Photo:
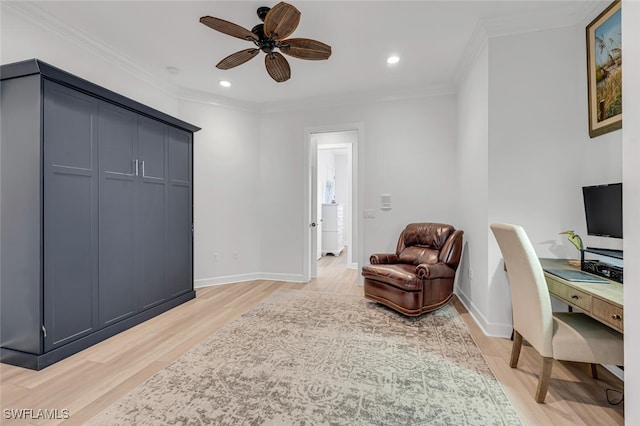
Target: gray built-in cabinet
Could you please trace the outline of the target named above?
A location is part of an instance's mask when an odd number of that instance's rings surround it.
[[[2,362],[34,369],[40,369],[195,297],[193,286],[193,237],[192,178],[193,134],[199,128],[129,99],[37,60],[1,65],[1,143],[0,290]]]

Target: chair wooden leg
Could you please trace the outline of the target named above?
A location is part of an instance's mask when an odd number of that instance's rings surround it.
[[[595,379],[598,379],[597,366],[597,364],[591,363],[589,365],[589,370],[591,374],[591,377]]]
[[[553,358],[547,357],[543,357],[542,364],[542,370],[539,378],[538,385],[535,397],[536,403],[543,403],[545,399],[549,385],[553,362]]]
[[[513,341],[511,354],[510,365],[511,368],[516,368],[517,366],[521,350],[523,340],[522,335],[518,332],[514,330],[513,337]]]

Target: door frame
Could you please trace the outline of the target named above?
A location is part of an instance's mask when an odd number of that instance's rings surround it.
[[[352,222],[351,237],[353,247],[349,247],[349,253],[351,260],[350,268],[357,269],[362,263],[363,244],[362,219],[359,213],[363,207],[364,189],[364,170],[359,160],[364,157],[364,123],[346,123],[321,126],[304,127],[304,162],[303,173],[304,193],[303,220],[303,253],[302,260],[303,282],[311,281],[312,263],[317,264],[316,247],[312,247],[313,238],[311,233],[315,230],[311,225],[316,214],[314,208],[317,202],[312,196],[312,173],[317,174],[317,155],[311,155],[317,152],[317,145],[311,138],[312,134],[348,131],[357,131],[358,139],[352,145],[352,185],[351,189],[352,199],[351,224]]]

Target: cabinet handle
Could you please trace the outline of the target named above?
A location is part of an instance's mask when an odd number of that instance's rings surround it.
[[[571,298],[575,300],[578,300],[579,298],[579,296],[577,295],[572,295]]]
[[[135,162],[135,176],[139,176],[139,161],[137,159],[133,162]]]
[[[619,321],[622,319],[620,315],[618,314],[612,314],[611,317],[613,319]]]
[[[142,177],[146,177],[145,174],[145,162],[143,159],[141,162],[142,173]]]

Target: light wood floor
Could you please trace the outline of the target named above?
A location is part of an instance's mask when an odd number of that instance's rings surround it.
[[[345,269],[346,257],[344,253],[338,257],[322,257],[319,266],[319,277],[308,284],[262,281],[256,281],[197,289],[197,298],[176,308],[38,372],[3,364],[0,365],[0,393],[2,410],[0,424],[80,424],[91,418],[220,328],[280,288],[297,289],[308,292],[318,291],[362,295],[362,288],[357,285],[358,271]],[[605,393],[607,388],[623,390],[623,382],[599,366],[600,381],[590,378],[584,364],[554,362],[550,388],[544,404],[534,403],[534,396],[541,360],[531,347],[524,345],[517,370],[508,367],[511,343],[508,339],[492,338],[484,335],[461,303],[457,299],[453,301],[490,366],[525,423],[531,425],[624,425],[623,404],[615,406],[608,404]],[[68,410],[71,416],[68,420],[46,421],[11,421],[6,419],[5,409],[31,409]]]

